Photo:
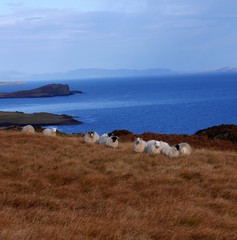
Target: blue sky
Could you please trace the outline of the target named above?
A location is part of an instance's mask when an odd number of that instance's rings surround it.
[[[225,66],[236,66],[237,48],[237,0],[124,0],[117,1],[109,0],[30,0],[1,0],[0,5],[0,71],[15,70],[30,73],[60,72],[80,68],[106,68],[110,69],[127,68],[139,69],[152,68],[167,68],[179,71],[199,71],[218,68]]]

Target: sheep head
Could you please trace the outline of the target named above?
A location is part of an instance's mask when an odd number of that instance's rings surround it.
[[[141,139],[140,138],[136,138],[135,141],[136,144],[139,144]]]
[[[114,136],[112,132],[110,133],[108,133],[108,137]]]
[[[180,149],[179,143],[178,145],[177,143],[174,147],[176,151],[179,151]]]
[[[113,142],[116,142],[119,138],[116,136],[112,136],[111,138]]]
[[[159,141],[155,141],[154,144],[155,147],[158,148],[160,147],[160,142]]]

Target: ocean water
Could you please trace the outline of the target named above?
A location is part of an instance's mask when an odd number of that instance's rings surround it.
[[[237,74],[222,74],[218,75],[186,75],[155,77],[122,78],[77,80],[51,81],[37,82],[31,81],[24,85],[12,86],[0,86],[0,92],[6,92],[26,89],[30,89],[50,83],[65,83],[69,84],[71,90],[80,90],[85,93],[62,97],[30,99],[0,99],[0,111],[21,111],[26,113],[39,112],[47,112],[72,115],[77,119],[85,123],[81,125],[57,126],[58,130],[70,133],[86,132],[88,130],[95,130],[100,134],[118,129],[126,129],[135,133],[141,133],[149,131],[160,133],[180,133],[191,134],[201,129],[216,125],[225,124],[237,124]]]

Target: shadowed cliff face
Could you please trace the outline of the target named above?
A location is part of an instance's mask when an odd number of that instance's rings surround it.
[[[29,90],[24,90],[15,92],[5,93],[0,93],[0,98],[34,98],[47,97],[62,96],[66,96],[78,93],[83,93],[80,91],[71,91],[70,92],[69,87],[66,83],[65,85],[61,84],[49,84],[35,89]]]

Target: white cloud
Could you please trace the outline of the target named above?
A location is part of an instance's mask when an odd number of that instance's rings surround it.
[[[224,1],[220,0],[218,5],[216,1],[210,0],[191,1],[185,0],[134,0],[128,1],[122,0],[115,3],[111,0],[65,1],[47,1],[24,1],[11,12],[0,13],[0,41],[1,45],[0,54],[5,61],[0,61],[0,66],[12,65],[14,61],[26,55],[30,60],[30,64],[36,69],[39,61],[41,68],[58,67],[70,70],[76,65],[84,67],[112,67],[116,68],[123,67],[143,68],[148,67],[170,67],[175,69],[191,65],[195,66],[198,62],[190,61],[186,65],[180,61],[180,56],[185,53],[186,58],[192,59],[195,54],[205,61],[215,61],[215,51],[227,52],[230,56],[234,54],[230,48],[237,47],[236,34],[237,17],[235,9],[236,3],[230,0],[233,5],[224,5]],[[49,62],[59,62],[53,65]],[[20,65],[25,65],[23,60]]]

